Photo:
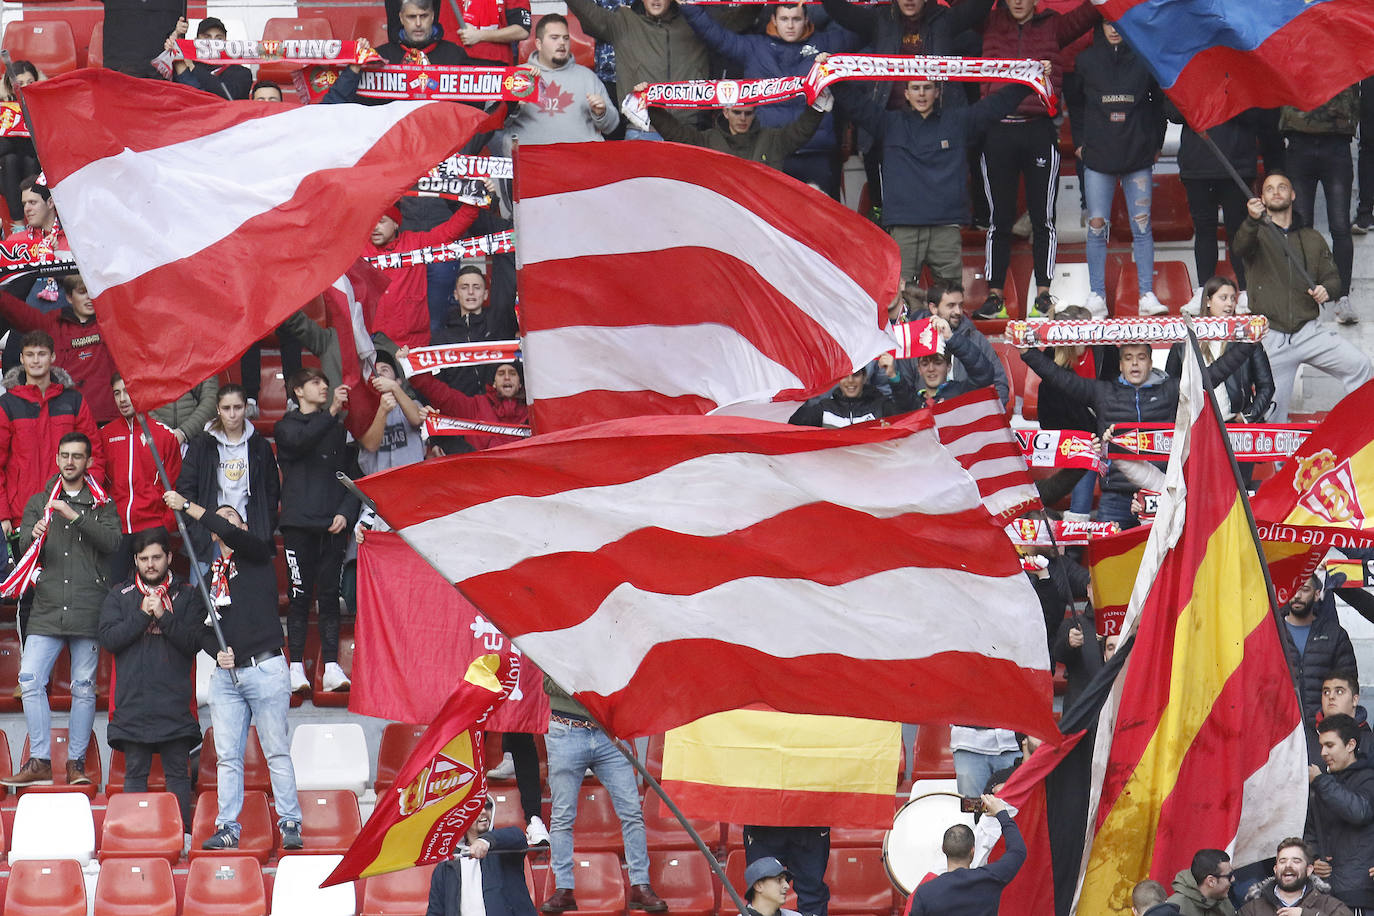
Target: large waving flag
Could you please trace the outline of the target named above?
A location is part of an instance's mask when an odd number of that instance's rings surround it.
[[[1374,57],[1352,50],[1338,54],[1335,49],[1364,49],[1374,44],[1374,4],[1364,0],[1136,0],[1094,0],[1105,19],[1113,22],[1154,72],[1161,85],[1195,129],[1207,129],[1251,107],[1268,108],[1291,104],[1305,110],[1318,107],[1342,90],[1374,72]]]
[[[1185,360],[1177,423],[1160,512],[1152,528],[1123,630],[1135,643],[1099,719],[1093,762],[1095,793],[1089,812],[1089,844],[1077,908],[1080,913],[1117,913],[1135,883],[1146,876],[1168,883],[1200,847],[1223,848],[1240,865],[1267,857],[1280,837],[1301,833],[1306,803],[1306,747],[1298,702],[1279,637],[1258,549],[1248,521],[1244,493],[1238,488],[1218,416],[1202,389],[1196,359]]]
[[[898,290],[899,256],[895,243],[881,229],[836,202],[771,168],[720,153],[673,144],[582,144],[520,146],[516,156],[516,212],[526,378],[535,427],[542,432],[618,417],[657,414],[697,414],[742,403],[805,400],[893,346],[879,325]]]
[[[1031,479],[1027,461],[1011,429],[1001,401],[992,387],[987,387],[938,403],[931,410],[940,440],[973,478],[985,505],[996,519],[1006,521],[1029,510],[1043,508],[1038,490]]]
[[[372,475],[359,484],[389,524],[528,656],[621,738],[657,733],[712,713],[761,702],[781,711],[891,720],[894,708],[927,721],[996,725],[1058,739],[1050,712],[1048,659],[1039,604],[1010,543],[983,506],[973,481],[940,444],[928,415],[914,414],[883,423],[826,430],[726,417],[640,417],[535,437],[525,442]]]
[[[687,816],[730,823],[781,826],[825,825],[890,829],[895,812],[894,796],[902,758],[901,725],[895,722],[779,713],[763,707],[720,712],[666,732],[663,756],[663,786]]]
[[[508,651],[480,656],[470,664],[466,673],[399,772],[394,789],[379,799],[370,818],[323,886],[450,859],[484,805],[486,794],[486,772],[483,760],[482,733],[490,713],[501,704],[519,682],[521,662],[519,654]]]
[[[464,144],[488,119],[475,108],[443,102],[395,102],[382,106],[291,106],[229,101],[179,84],[133,78],[108,70],[86,69],[36,84],[25,91],[33,137],[72,249],[90,293],[98,300],[105,335],[134,402],[145,411],[175,398],[225,365],[345,272],[354,261],[378,216],[421,174]],[[80,124],[80,141],[73,141],[73,124]]]

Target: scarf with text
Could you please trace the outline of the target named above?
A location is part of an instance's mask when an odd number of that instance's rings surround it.
[[[532,78],[529,68],[479,65],[434,65],[407,60],[402,63],[364,69],[359,78],[357,95],[366,98],[393,100],[482,102],[495,101],[537,101],[539,80]],[[303,101],[317,103],[329,90],[338,77],[339,67],[324,65],[310,65],[294,72],[293,81]]]
[[[405,192],[405,196],[426,197],[438,197],[478,206],[490,206],[492,201],[484,183],[483,178],[510,179],[513,175],[512,159],[504,157],[460,155],[450,157],[437,165]]]
[[[303,65],[326,65],[341,66],[385,63],[383,59],[363,40],[317,39],[283,39],[279,40],[221,39],[196,38],[176,40],[173,58],[219,65],[256,65],[266,63],[293,63]]]
[[[430,437],[448,435],[465,435],[469,433],[481,433],[514,436],[524,438],[532,435],[532,429],[526,425],[478,421],[452,417],[440,414],[429,414],[425,421],[425,436]]]
[[[1014,433],[1029,465],[1033,467],[1079,468],[1101,473],[1106,469],[1105,461],[1094,446],[1093,437],[1086,433],[1059,430],[1015,429]]]
[[[0,585],[0,596],[9,597],[17,597],[25,593],[37,580],[41,572],[40,555],[49,530],[54,510],[52,504],[63,491],[63,482],[60,474],[49,494],[43,513],[44,530],[31,544],[9,575]],[[84,485],[90,490],[95,505],[99,506],[109,501],[102,487],[92,476],[86,475]]]
[[[406,252],[393,252],[362,258],[374,267],[385,269],[396,269],[514,252],[514,234],[512,229],[496,233],[463,239],[442,245],[427,247]]]
[[[1313,432],[1314,427],[1309,424],[1226,424],[1226,429],[1236,460],[1260,462],[1285,460],[1294,453]],[[1175,430],[1173,424],[1131,424],[1118,426],[1108,446],[1110,457],[1119,460],[1155,460],[1156,456],[1170,455]]]
[[[1019,546],[1085,546],[1094,538],[1104,537],[1121,532],[1118,523],[1089,521],[1085,522],[1054,520],[1048,521],[1023,517],[1015,519],[1004,528],[1013,543]]]
[[[1151,318],[1009,321],[1004,329],[1005,339],[1010,345],[1022,349],[1050,346],[1115,345],[1130,343],[1167,343],[1187,340],[1186,324],[1181,316]],[[1260,315],[1249,314],[1221,317],[1204,317],[1192,319],[1194,331],[1200,341],[1223,341],[1258,342],[1268,330],[1268,319]]]
[[[521,359],[521,340],[511,340],[456,344],[446,344],[410,349],[404,357],[397,355],[397,360],[407,378],[416,374],[427,373],[436,373],[449,368],[507,363]]]

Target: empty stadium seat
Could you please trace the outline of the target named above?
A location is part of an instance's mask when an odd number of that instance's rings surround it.
[[[386,16],[360,15],[354,19],[349,35],[345,38],[358,39],[366,39],[374,48],[386,43],[389,39],[387,33]]]
[[[402,723],[390,723],[384,727],[379,747],[376,779],[374,786],[376,793],[379,797],[391,788],[401,767],[414,749],[426,730],[426,726],[422,725]]]
[[[280,855],[300,854],[344,854],[363,828],[357,796],[348,789],[331,789],[326,790],[301,790],[298,794],[302,815],[302,832],[306,840],[306,849],[299,851],[281,850]]]
[[[837,914],[862,914],[874,916],[884,916],[891,913],[894,903],[892,887],[882,860],[881,848],[831,849],[825,878],[831,893],[829,912]]]
[[[342,855],[296,855],[279,860],[273,887],[271,913],[275,916],[300,916],[305,913],[314,916],[355,916],[356,893],[353,881],[325,888],[319,886],[337,866],[342,859]]]
[[[1160,302],[1169,307],[1170,314],[1178,314],[1180,309],[1191,297],[1193,290],[1187,264],[1181,261],[1166,261],[1156,260],[1154,268],[1154,291]],[[1116,289],[1116,309],[1114,314],[1118,316],[1132,316],[1138,314],[1137,310],[1139,297],[1136,266],[1133,261],[1123,263]]]
[[[715,912],[718,902],[711,867],[697,851],[651,851],[649,855],[649,883],[668,904],[669,912],[678,916],[710,916]]]
[[[360,724],[335,722],[324,724],[303,724],[296,726],[291,737],[290,751],[298,789],[344,789],[361,796],[367,790],[370,773],[370,763],[365,734]]]
[[[12,20],[6,25],[3,37],[3,46],[15,60],[29,60],[49,78],[77,69],[78,58],[75,38],[70,24],[63,20],[34,20]]]
[[[913,776],[915,780],[939,778],[953,778],[955,774],[949,736],[948,726],[929,724],[918,726],[913,756]]]
[[[430,883],[435,866],[431,864],[367,878],[363,883],[361,905],[358,916],[423,916],[427,910]],[[540,902],[537,895],[531,895],[535,903]]]
[[[4,911],[9,916],[87,916],[87,893],[81,865],[73,859],[46,860],[22,861],[14,864],[6,887]]]
[[[265,792],[257,791],[245,791],[242,809],[238,818],[241,828],[239,848],[229,850],[204,850],[201,845],[214,833],[218,805],[216,791],[203,791],[198,794],[193,820],[190,859],[231,855],[251,855],[263,864],[267,863],[275,844],[275,825],[271,817]]]
[[[590,69],[595,68],[595,40],[586,34],[576,16],[568,16],[567,20],[570,37],[571,51],[575,62]],[[517,52],[517,63],[524,62],[533,53],[538,23],[543,17],[539,15],[532,18],[529,36],[520,42]]]
[[[105,794],[114,795],[125,791],[126,771],[126,759],[121,751],[112,749],[111,756],[110,769],[105,781]],[[166,790],[165,777],[161,762],[161,755],[153,755],[148,776],[148,792],[161,792]],[[204,652],[197,655],[204,656]]]
[[[244,787],[246,791],[252,790],[270,793],[270,775],[257,733],[256,726],[250,726],[248,744],[245,752],[244,769]],[[214,742],[213,725],[205,731],[200,757],[197,791],[214,790],[217,786],[217,757]]]
[[[90,38],[86,66],[93,68],[103,68],[103,19],[94,25]]]
[[[121,793],[109,797],[101,833],[100,858],[102,862],[110,859],[160,857],[173,864],[178,861],[182,852],[184,828],[178,802],[175,796],[167,792]]]
[[[236,855],[219,858],[204,858],[191,860],[183,898],[182,916],[261,916],[268,911],[261,864],[252,856]]]
[[[648,848],[652,850],[694,850],[698,847],[680,823],[655,792],[651,790],[645,793],[643,804],[643,816]],[[721,847],[721,831],[719,822],[689,818],[689,822],[709,849],[715,850]]]
[[[578,851],[574,857],[574,878],[579,916],[622,916],[626,908],[626,891],[625,880],[618,855],[608,852],[591,852],[585,853]]]
[[[332,27],[328,19],[319,18],[278,17],[268,19],[264,26],[262,40],[305,39],[329,39],[334,37]],[[292,83],[294,71],[300,69],[300,65],[275,63],[259,65],[257,77],[261,80],[271,80],[289,89]]]
[[[0,637],[0,685],[8,689],[0,689],[0,712],[17,712],[22,710],[22,701],[12,695],[12,689],[18,682],[21,658],[21,643],[16,630],[6,630]]]
[[[648,772],[657,780],[662,781],[663,758],[665,742],[665,735],[661,733],[649,736],[643,762]]]
[[[587,781],[580,786],[576,821],[574,825],[574,847],[579,850],[596,851],[622,851],[623,845],[620,822],[614,810],[610,792],[596,781]]]
[[[196,701],[198,707],[208,705],[210,693],[210,681],[216,662],[203,652],[197,652],[195,669]]]
[[[1061,260],[1056,265],[1051,278],[1050,293],[1057,301],[1057,306],[1061,307],[1069,304],[1084,305],[1090,292],[1088,265],[1084,262],[1070,262]]]
[[[879,827],[864,827],[832,826],[830,840],[832,849],[881,848],[884,836],[891,825],[892,818],[888,817],[886,825]],[[891,814],[895,816],[898,807],[896,798],[894,796]]]
[[[1027,421],[1038,421],[1038,391],[1041,380],[1040,376],[1033,372],[1027,372],[1024,381],[1021,391],[1021,417]]]
[[[347,707],[350,695],[349,690],[335,691],[325,691],[322,686],[324,664],[318,649],[315,658],[314,675],[312,679],[312,703],[318,707]],[[351,679],[355,640],[353,634],[340,631],[337,663]],[[366,783],[366,773],[362,779]]]
[[[66,765],[68,757],[68,730],[64,728],[52,728],[50,736],[50,751],[53,776],[53,784],[49,786],[34,785],[18,789],[19,794],[31,794],[80,792],[93,799],[102,782],[101,757],[96,736],[92,734],[89,740],[85,757],[85,772],[92,782],[88,785],[70,787],[66,782]],[[30,752],[29,740],[26,735],[21,760],[27,760]]]
[[[1187,241],[1193,238],[1193,226],[1184,188],[1178,175],[1160,173],[1153,176],[1151,210],[1151,234],[1155,242]],[[1111,237],[1114,242],[1129,243],[1132,238],[1125,199],[1119,188],[1113,200],[1111,216]]]
[[[97,880],[94,898],[94,916],[177,916],[177,900],[171,865],[164,858],[140,858],[119,860],[103,863]]]
[[[72,859],[84,867],[95,855],[95,828],[89,799],[82,793],[69,791],[59,793],[25,794],[20,797],[15,811],[11,847],[7,857],[10,864],[25,860]]]

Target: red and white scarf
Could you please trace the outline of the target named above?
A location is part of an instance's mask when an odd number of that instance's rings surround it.
[[[173,614],[172,600],[170,594],[170,590],[173,584],[173,576],[169,569],[164,581],[157,585],[153,586],[148,585],[140,575],[135,574],[135,582],[141,594],[145,596],[153,595],[159,598],[167,614]],[[158,634],[162,632],[157,618],[151,618],[146,628],[148,632]]]
[[[10,574],[0,585],[0,596],[9,597],[18,597],[28,590],[37,580],[41,572],[40,555],[50,527],[53,512],[52,503],[62,491],[62,480],[60,474],[49,495],[42,518],[45,524],[44,531],[31,544]],[[86,475],[84,485],[90,489],[96,507],[109,501],[103,489],[92,476]]]
[[[210,573],[209,586],[213,607],[207,614],[205,620],[206,626],[211,624],[210,612],[218,618],[221,616],[218,609],[229,605],[231,601],[229,586],[229,580],[238,573],[231,554],[227,556],[219,556],[213,561]]]

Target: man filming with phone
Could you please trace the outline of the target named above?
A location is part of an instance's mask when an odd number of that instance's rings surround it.
[[[979,868],[972,868],[975,843],[973,830],[963,823],[948,828],[943,837],[942,850],[947,860],[947,872],[921,885],[910,898],[909,916],[997,916],[1002,892],[1015,876],[1025,861],[1027,854],[1025,843],[1005,803],[994,795],[986,794],[981,797],[983,813],[998,818],[1005,841],[1005,852],[997,860]]]

